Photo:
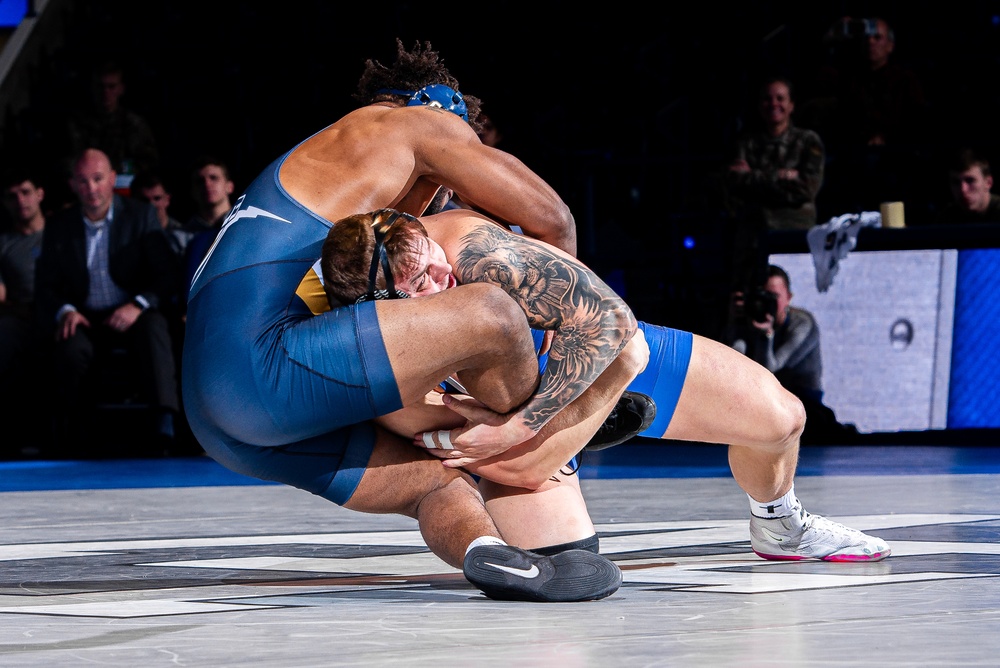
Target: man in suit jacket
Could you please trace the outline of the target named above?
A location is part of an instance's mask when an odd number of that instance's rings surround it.
[[[70,186],[79,202],[57,213],[48,223],[36,271],[36,309],[42,331],[54,332],[54,396],[57,400],[56,439],[66,438],[78,432],[87,419],[86,380],[94,365],[103,364],[106,354],[115,349],[126,349],[130,358],[129,367],[136,372],[141,395],[155,411],[155,435],[173,441],[173,416],[179,412],[177,369],[165,310],[170,309],[177,298],[177,267],[152,205],[114,193],[116,174],[105,152],[88,147],[73,160]]]

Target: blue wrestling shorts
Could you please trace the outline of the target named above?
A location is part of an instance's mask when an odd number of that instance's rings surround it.
[[[638,326],[645,336],[650,354],[648,365],[632,382],[626,389],[652,397],[656,405],[656,418],[647,429],[638,435],[643,437],[661,438],[668,427],[674,413],[686,376],[692,352],[693,333],[650,324],[639,321]],[[544,332],[532,329],[536,350],[540,349]],[[541,355],[539,369],[544,370],[548,355]]]
[[[661,438],[669,425],[677,405],[687,373],[692,351],[693,333],[650,324],[640,321],[639,326],[645,336],[650,352],[649,362],[644,370],[633,381],[626,389],[650,396],[655,401],[657,412],[653,423],[638,436],[653,438]]]

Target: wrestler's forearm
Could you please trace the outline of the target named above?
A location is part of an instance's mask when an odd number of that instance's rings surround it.
[[[576,260],[545,245],[508,233],[493,225],[482,225],[465,235],[455,266],[456,273],[462,283],[485,282],[499,285],[517,302],[534,329],[555,331],[547,366],[534,395],[512,416],[535,434],[557,413],[580,395],[615,359],[637,330],[637,323],[627,304],[593,272]]]
[[[517,412],[517,416],[536,433],[558,413],[576,399],[593,384],[617,357],[636,331],[636,326],[630,312],[623,315],[618,327],[612,328],[605,335],[587,339],[580,337],[573,333],[558,332],[553,342],[553,348],[537,391]]]
[[[466,467],[471,473],[509,486],[536,489],[570,461],[594,435],[617,402],[622,392],[645,367],[649,359],[649,349],[640,330],[630,341],[622,353],[579,398],[562,410],[540,430],[536,436],[498,456],[476,462]]]

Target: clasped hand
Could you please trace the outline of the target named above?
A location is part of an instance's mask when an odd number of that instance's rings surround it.
[[[457,468],[504,453],[511,448],[532,438],[537,433],[524,423],[515,413],[499,414],[487,408],[480,402],[470,397],[459,398],[453,395],[444,395],[443,404],[467,420],[467,424],[457,429],[418,433],[414,438],[414,444],[443,460],[446,467]]]

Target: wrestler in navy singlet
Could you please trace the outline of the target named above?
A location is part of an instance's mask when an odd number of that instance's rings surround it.
[[[206,452],[228,468],[249,476],[288,483],[343,505],[356,489],[376,440],[370,419],[403,407],[379,329],[374,301],[314,315],[295,292],[318,257],[331,223],[294,201],[279,183],[278,174],[287,153],[264,170],[235,203],[190,288],[183,358],[182,386],[184,405],[192,430]]]

